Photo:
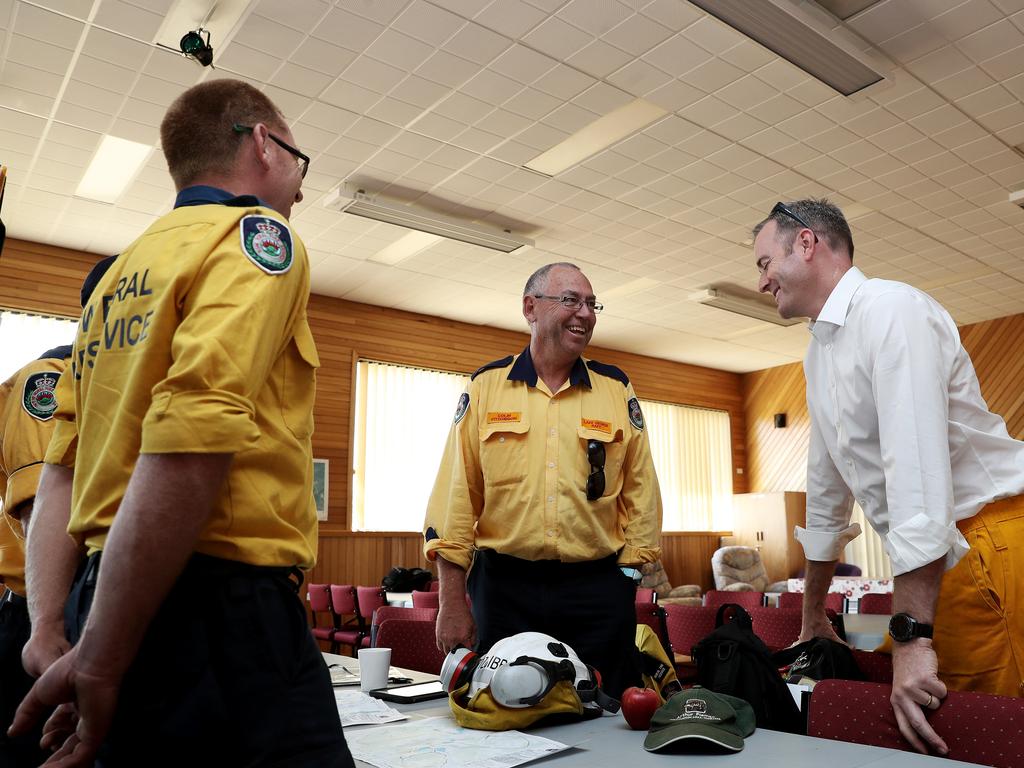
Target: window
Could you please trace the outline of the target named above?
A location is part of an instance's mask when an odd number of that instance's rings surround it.
[[[467,375],[360,360],[357,364],[353,447],[352,529],[367,531],[421,531],[426,508],[458,401],[471,378]]]
[[[77,323],[71,320],[58,319],[36,315],[5,311],[0,311],[0,382],[5,381],[22,367],[52,348],[73,342]]]
[[[460,394],[467,388],[470,376],[365,360],[357,361],[353,434],[352,529],[364,531],[419,531]],[[664,504],[664,530],[728,530],[731,526],[732,466],[729,418],[728,413],[648,401],[641,402]]]
[[[663,531],[693,530],[729,530],[732,525],[732,461],[729,416],[726,412],[641,400],[642,408],[662,495],[664,512]]]

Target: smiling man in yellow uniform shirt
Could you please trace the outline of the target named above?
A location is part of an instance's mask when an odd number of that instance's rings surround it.
[[[4,519],[0,519],[0,623],[0,766],[37,766],[47,756],[39,747],[40,729],[15,739],[8,739],[6,731],[22,698],[33,682],[22,668],[21,653],[30,633],[24,576],[25,568],[24,535],[31,513],[44,457],[55,423],[53,418],[57,405],[55,390],[71,352],[71,345],[48,350],[38,359],[24,366],[0,386],[0,491],[2,495]]]
[[[587,279],[575,264],[558,263],[542,267],[526,282],[522,310],[531,328],[531,343],[522,353],[485,365],[474,376],[458,407],[424,522],[425,554],[439,563],[440,609],[437,625],[438,646],[447,651],[460,644],[486,650],[502,638],[524,631],[544,632],[570,645],[583,661],[600,671],[603,690],[616,699],[627,686],[641,683],[635,656],[635,583],[632,574],[639,565],[658,559],[663,506],[640,407],[627,376],[619,368],[583,358],[601,308]],[[466,607],[467,571],[472,612]]]
[[[157,221],[116,260],[83,312],[72,358],[76,437],[58,434],[46,461],[75,464],[70,532],[89,556],[73,585],[66,613],[73,648],[48,668],[18,710],[17,726],[37,716],[44,705],[74,701],[80,720],[62,748],[74,765],[89,765],[96,755],[104,767],[146,765],[351,766],[326,666],[310,634],[297,592],[301,569],[315,564],[317,526],[311,490],[314,374],[319,363],[306,315],[309,286],[308,257],[287,221],[308,166],[279,110],[258,90],[237,80],[211,80],[185,91],[170,107],[161,126],[161,144],[178,191],[175,209]]]

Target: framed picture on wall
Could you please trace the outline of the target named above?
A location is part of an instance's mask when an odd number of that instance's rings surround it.
[[[317,459],[313,458],[313,493],[318,521],[326,521],[328,518],[328,480],[329,476],[328,469],[329,461],[325,459]]]

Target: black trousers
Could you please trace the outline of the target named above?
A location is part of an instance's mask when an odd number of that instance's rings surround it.
[[[158,611],[123,682],[113,725],[97,761],[98,768],[195,766],[204,765],[274,768],[351,768],[354,764],[345,742],[326,664],[312,638],[290,569],[257,567],[195,554]],[[71,642],[77,641],[92,603],[99,563],[99,552],[88,560],[77,576],[64,613]]]
[[[500,639],[522,632],[533,631],[550,635],[572,647],[583,661],[599,670],[604,692],[618,700],[624,688],[643,684],[635,647],[636,619],[634,582],[620,571],[614,555],[600,560],[576,563],[553,561],[528,561],[487,550],[477,552],[468,580],[468,587],[478,634],[477,651],[484,652]]]
[[[25,768],[38,766],[49,755],[38,747],[43,723],[39,723],[28,733],[14,739],[9,738],[6,733],[18,706],[34,681],[24,670],[21,659],[21,652],[30,635],[30,625],[27,607],[24,597],[8,591],[0,584],[0,768]]]

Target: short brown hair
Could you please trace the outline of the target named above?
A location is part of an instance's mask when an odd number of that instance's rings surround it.
[[[809,225],[815,235],[826,239],[830,248],[835,251],[845,250],[853,262],[854,246],[851,230],[841,210],[827,199],[804,199],[784,204],[789,210]],[[797,233],[803,225],[790,216],[780,212],[771,215],[754,227],[752,234],[755,239],[766,224],[770,221],[776,221],[776,237],[782,240],[788,239],[786,247],[791,247]]]
[[[233,131],[233,124],[252,126],[260,122],[276,129],[286,128],[286,121],[281,113],[268,97],[256,88],[242,81],[230,79],[217,79],[198,84],[182,93],[169,107],[161,123],[161,143],[171,176],[179,190],[191,184],[204,173],[230,173],[242,139],[246,136]]]

